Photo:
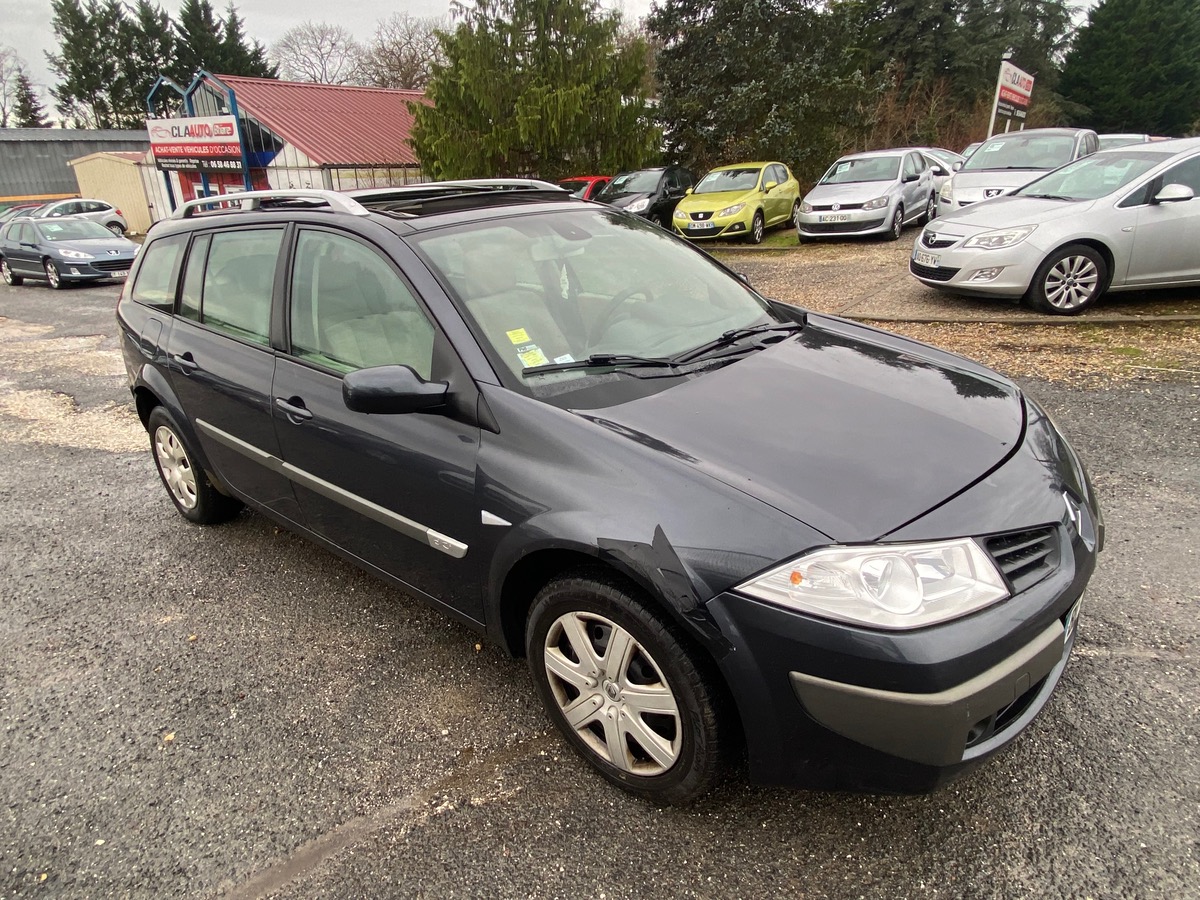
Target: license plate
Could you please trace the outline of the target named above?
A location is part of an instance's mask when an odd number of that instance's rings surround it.
[[[689,230],[708,230],[714,228],[715,224],[711,222],[693,222],[688,225]]]
[[[940,262],[940,256],[920,251],[914,251],[913,256],[913,261],[919,265],[937,268]]]
[[[838,214],[828,214],[819,216],[819,221],[823,223],[826,222],[849,222],[851,218],[850,214],[840,213]]]
[[[115,279],[122,279],[126,278],[129,274],[129,270],[119,270],[111,273],[111,277]]]

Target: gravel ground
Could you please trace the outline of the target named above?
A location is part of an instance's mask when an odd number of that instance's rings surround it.
[[[939,326],[925,335],[948,346],[989,352],[1053,413],[1087,463],[1104,502],[1110,538],[1085,604],[1077,652],[1046,712],[1010,751],[936,795],[912,798],[816,794],[756,789],[736,775],[694,810],[656,810],[604,785],[549,730],[524,667],[447,619],[251,513],[217,529],[192,528],[174,513],[162,491],[128,396],[113,334],[112,287],[64,292],[0,289],[0,897],[560,897],[1049,898],[1200,898],[1200,682],[1197,563],[1200,546],[1200,390],[1193,333],[1081,328]],[[1078,359],[1163,359],[1183,344],[1174,372],[1073,363]],[[1034,375],[1015,367],[1025,359],[1047,369]],[[880,275],[866,264],[862,282]]]

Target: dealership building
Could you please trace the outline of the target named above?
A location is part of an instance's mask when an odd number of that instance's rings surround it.
[[[148,99],[154,114],[147,122],[152,160],[165,179],[169,205],[203,196],[273,188],[318,188],[339,190],[410,183],[426,179],[410,142],[414,120],[410,103],[428,103],[423,92],[293,82],[203,73],[186,89],[160,77]]]

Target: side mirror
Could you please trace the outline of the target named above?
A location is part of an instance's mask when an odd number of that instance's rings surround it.
[[[908,173],[903,175],[901,179],[902,183],[912,183],[918,181],[920,176],[916,173]]]
[[[692,187],[688,187],[685,191],[685,196],[692,194],[693,190],[693,188]]]
[[[403,414],[433,409],[445,405],[449,385],[442,382],[426,382],[411,367],[402,365],[390,365],[362,369],[346,374],[343,379],[343,401],[349,410],[369,414]]]
[[[939,165],[934,165],[931,169],[933,175],[940,177],[945,176],[949,174],[947,170],[943,166]]]
[[[764,184],[764,192],[768,193],[776,187],[778,186],[778,182],[773,181],[769,181]]]
[[[957,172],[961,170],[963,166],[963,161],[957,161],[952,164],[952,171]]]
[[[1176,183],[1165,185],[1154,197],[1152,201],[1156,204],[1180,202],[1192,200],[1195,195],[1193,190],[1188,186]]]

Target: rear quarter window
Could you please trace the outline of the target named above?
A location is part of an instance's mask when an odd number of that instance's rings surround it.
[[[175,235],[150,242],[141,250],[142,260],[129,296],[133,301],[159,309],[168,310],[173,309],[180,264],[187,239],[187,235]]]

